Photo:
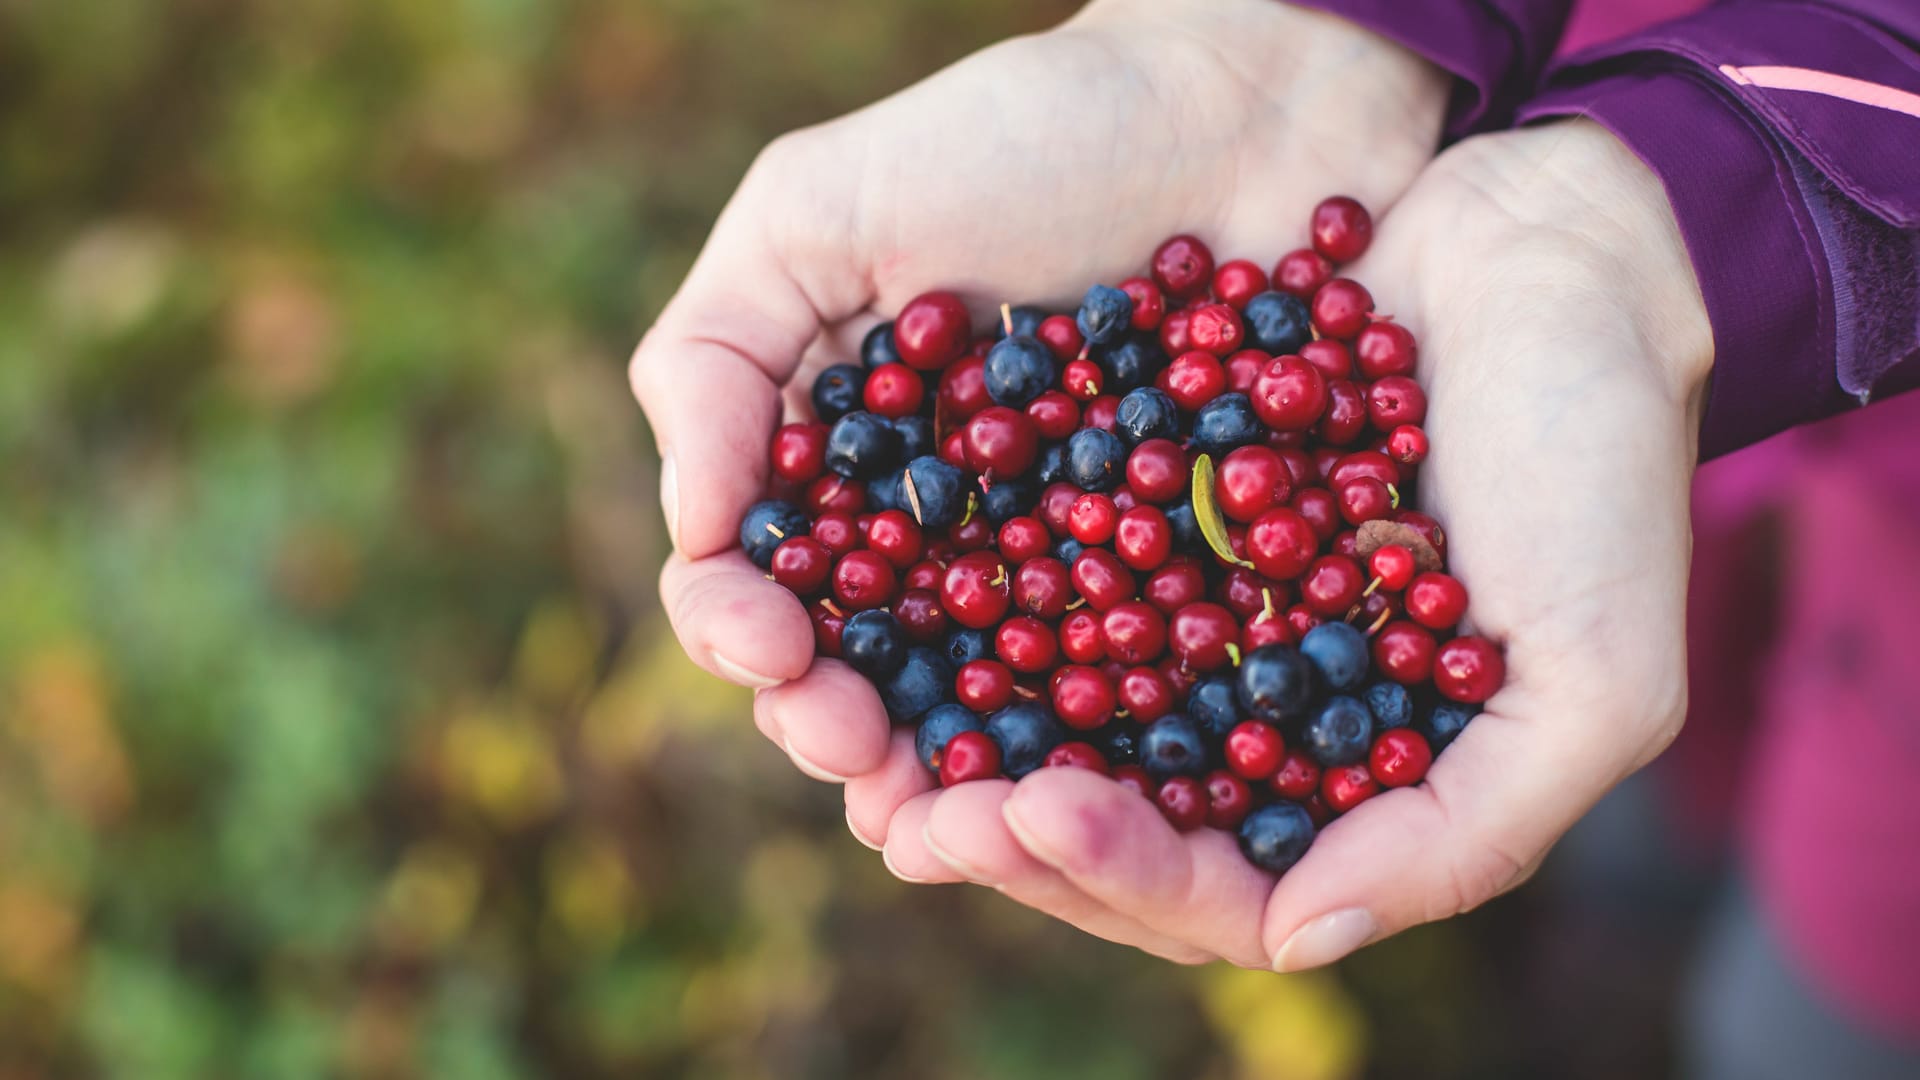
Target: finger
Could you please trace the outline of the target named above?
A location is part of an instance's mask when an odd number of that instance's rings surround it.
[[[1108,779],[1083,769],[1042,769],[1021,781],[1002,811],[1011,832],[1024,849],[1097,900],[1148,928],[1243,966],[1268,967],[1272,955],[1261,944],[1261,918],[1275,879],[1246,862],[1231,835],[1207,828],[1183,835],[1172,828],[1151,803]]]
[[[818,236],[852,211],[838,187],[841,170],[811,167],[817,137],[783,139],[763,153],[721,216],[689,276],[635,352],[629,370],[632,387],[651,424],[662,458],[661,499],[675,549],[695,560],[732,547],[743,512],[766,490],[766,446],[780,414],[779,391],[823,325],[836,323],[865,308],[868,276],[849,243],[821,244]]]
[[[755,698],[755,714],[766,713],[780,743],[801,770],[814,778],[837,783],[879,769],[886,761],[889,745],[890,724],[873,685],[841,661],[818,657],[804,675],[794,681],[760,691]]]
[[[756,689],[772,687],[801,676],[809,669],[815,649],[812,623],[792,592],[768,579],[738,550],[690,561],[678,554],[670,556],[663,567],[660,585],[661,602],[678,639],[695,663],[721,678]]]
[[[892,816],[883,850],[883,860],[889,871],[902,880],[915,884],[954,883],[962,881],[962,877],[936,857],[925,845],[923,836],[926,820],[940,792],[926,791],[905,802]]]
[[[937,781],[920,762],[915,751],[913,731],[903,729],[892,732],[887,754],[880,768],[848,780],[844,793],[849,829],[868,847],[879,848],[889,835],[889,823],[899,808],[909,800],[936,787]]]
[[[1131,946],[1180,964],[1206,963],[1216,958],[1211,954],[1173,938],[1152,931],[1095,900],[1050,867],[1033,858],[1015,839],[1002,816],[1003,806],[1015,787],[1010,781],[998,780],[962,784],[944,791],[935,802],[925,827],[924,843],[935,856],[967,880],[993,888],[1012,899],[1103,939]]]

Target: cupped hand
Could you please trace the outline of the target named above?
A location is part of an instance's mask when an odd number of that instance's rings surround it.
[[[1415,787],[1388,791],[1331,823],[1299,863],[1278,880],[1246,863],[1224,832],[1175,833],[1148,802],[1083,769],[1043,769],[995,796],[963,787],[939,794],[928,809],[924,843],[979,880],[1120,939],[1169,955],[1291,970],[1325,964],[1385,935],[1473,908],[1526,879],[1556,840],[1613,785],[1657,755],[1676,735],[1685,710],[1684,597],[1690,545],[1688,502],[1702,390],[1711,361],[1711,331],[1684,249],[1658,181],[1610,134],[1579,120],[1467,141],[1439,158],[1377,229],[1375,250],[1351,273],[1419,336],[1432,454],[1421,470],[1420,500],[1447,528],[1452,569],[1472,591],[1471,624],[1506,648],[1508,682]],[[1003,849],[1008,826],[1019,846]]]
[[[847,117],[778,139],[761,154],[726,208],[686,281],[637,350],[630,373],[662,453],[662,497],[675,552],[662,576],[662,601],[689,656],[714,674],[757,689],[756,722],[812,776],[849,781],[849,823],[868,844],[889,843],[889,861],[903,877],[955,877],[917,843],[932,801],[907,737],[891,735],[876,694],[840,663],[813,659],[812,629],[800,605],[733,550],[742,513],[767,485],[767,443],[787,401],[803,401],[806,372],[849,358],[866,327],[932,287],[958,290],[981,321],[1003,300],[1070,308],[1087,285],[1137,273],[1156,243],[1175,232],[1199,232],[1226,258],[1246,254],[1268,259],[1295,245],[1312,204],[1329,193],[1347,192],[1379,210],[1398,198],[1436,147],[1448,87],[1442,73],[1399,47],[1336,18],[1269,0],[1098,0],[1059,29],[994,45],[898,95]]]

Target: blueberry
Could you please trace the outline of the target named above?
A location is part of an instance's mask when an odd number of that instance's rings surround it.
[[[901,488],[905,468],[896,468],[869,482],[866,487],[866,510],[874,514],[893,509],[907,510]]]
[[[1199,724],[1186,713],[1171,713],[1156,720],[1146,726],[1140,742],[1141,764],[1156,782],[1177,775],[1199,776],[1207,771],[1209,760],[1208,749]]]
[[[880,681],[890,678],[904,666],[911,645],[906,631],[892,614],[883,608],[858,612],[846,621],[842,637],[842,655],[844,660],[871,680]]]
[[[1241,708],[1253,716],[1270,722],[1279,723],[1303,717],[1313,698],[1315,689],[1315,674],[1312,666],[1293,646],[1275,643],[1263,646],[1245,655],[1239,668],[1237,695]]]
[[[1248,345],[1276,356],[1296,353],[1311,337],[1310,311],[1307,303],[1287,293],[1268,291],[1256,295],[1249,300],[1243,312]]]
[[[1023,407],[1050,387],[1057,374],[1053,357],[1046,346],[1031,336],[1017,334],[997,342],[989,351],[985,360],[984,381],[989,397],[997,404],[1017,408]]]
[[[877,325],[868,332],[863,339],[860,350],[864,367],[870,370],[887,363],[901,362],[893,334],[893,322],[887,321]]]
[[[1142,386],[1150,385],[1165,362],[1165,358],[1156,341],[1137,335],[1129,335],[1116,342],[1093,350],[1091,356],[1104,372],[1104,391],[1109,394],[1123,394]]]
[[[1413,714],[1413,703],[1411,695],[1405,686],[1390,680],[1379,680],[1366,687],[1363,699],[1374,718],[1376,735],[1389,728],[1405,726],[1411,722]]]
[[[1037,331],[1040,324],[1047,318],[1049,313],[1040,307],[1029,305],[1018,305],[1010,308],[1009,312],[1013,335],[1033,336]],[[995,341],[1001,340],[1008,336],[1006,324],[1009,320],[997,319],[993,322]]]
[[[1370,747],[1373,721],[1371,714],[1363,703],[1352,697],[1337,695],[1329,699],[1307,722],[1303,729],[1304,748],[1323,768],[1353,764],[1364,759]]]
[[[804,512],[792,504],[777,500],[768,500],[753,505],[743,519],[740,529],[740,543],[752,561],[763,569],[769,568],[775,550],[787,537],[808,535],[811,522]]]
[[[879,686],[880,696],[890,717],[898,723],[910,722],[934,707],[951,701],[953,692],[953,670],[944,655],[929,648],[911,648],[902,667]]]
[[[1070,567],[1087,548],[1085,544],[1070,536],[1063,536],[1052,545],[1050,552],[1052,556]]]
[[[1368,673],[1369,651],[1366,637],[1358,630],[1345,622],[1331,621],[1310,629],[1300,642],[1299,651],[1311,661],[1328,687],[1340,693],[1358,689]]]
[[[1040,484],[1047,485],[1068,480],[1067,453],[1064,443],[1049,445],[1042,451],[1037,468],[1037,476]]]
[[[992,630],[962,628],[955,629],[948,634],[944,643],[944,654],[956,669],[972,660],[993,658],[995,652]]]
[[[990,523],[997,526],[1012,518],[1029,513],[1037,503],[1038,493],[1033,484],[1023,478],[1006,478],[994,480],[982,497],[980,509]]]
[[[1087,342],[1095,344],[1107,344],[1129,330],[1133,307],[1131,298],[1121,290],[1107,285],[1094,285],[1088,290],[1076,315],[1077,326]]]
[[[1066,739],[1066,730],[1047,705],[1037,702],[1022,701],[999,710],[991,715],[986,722],[985,731],[999,746],[1002,756],[1002,769],[1007,776],[1017,780],[1041,767],[1048,753]]]
[[[1415,728],[1427,739],[1435,754],[1452,742],[1464,728],[1480,711],[1479,705],[1441,700]]]
[[[907,481],[902,484],[901,501],[906,509],[925,529],[944,530],[959,522],[966,514],[969,494],[966,475],[962,470],[936,457],[922,456],[912,460],[907,467]]]
[[[1238,833],[1240,847],[1247,860],[1260,868],[1276,874],[1284,873],[1302,857],[1312,842],[1315,832],[1312,820],[1304,808],[1292,802],[1275,802],[1254,810],[1243,820]]]
[[[1176,437],[1179,433],[1179,409],[1169,395],[1155,387],[1143,387],[1128,392],[1117,406],[1115,427],[1118,435],[1130,445],[1136,445],[1149,439]]]
[[[840,417],[829,431],[825,455],[826,465],[832,471],[850,479],[869,480],[879,477],[900,464],[901,435],[882,418],[863,411],[853,411]]]
[[[848,364],[830,366],[821,372],[812,386],[811,397],[816,415],[821,422],[831,424],[847,414],[861,408],[866,373],[859,367]]]
[[[1097,428],[1083,428],[1072,435],[1067,443],[1068,474],[1071,482],[1088,492],[1107,492],[1117,487],[1123,478],[1128,452],[1124,443],[1116,435]]]
[[[1186,710],[1213,739],[1222,740],[1243,718],[1237,702],[1235,681],[1232,675],[1213,675],[1196,683],[1191,690]]]
[[[1161,507],[1171,528],[1175,551],[1190,554],[1203,554],[1210,550],[1200,529],[1190,498],[1183,496],[1178,501]]]
[[[915,738],[916,753],[922,764],[930,770],[939,771],[935,756],[943,751],[954,735],[964,731],[982,731],[984,726],[977,714],[957,704],[943,704],[928,710],[921,719]]]
[[[1247,395],[1238,392],[1223,394],[1201,406],[1193,420],[1192,441],[1195,447],[1217,458],[1239,447],[1253,444],[1261,439],[1263,429]]]
[[[1141,725],[1131,721],[1116,718],[1089,735],[1088,739],[1102,754],[1111,765],[1138,764],[1140,756]]]
[[[908,460],[937,453],[937,448],[934,444],[934,432],[932,422],[929,418],[917,416],[888,419],[888,424],[900,435],[901,441],[900,459]]]

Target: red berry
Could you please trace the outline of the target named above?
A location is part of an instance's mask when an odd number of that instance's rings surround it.
[[[1168,621],[1168,649],[1188,668],[1197,672],[1209,672],[1228,666],[1231,662],[1231,649],[1238,645],[1239,625],[1233,614],[1225,607],[1210,602],[1197,602],[1179,608]]]
[[[1403,425],[1394,429],[1388,437],[1386,453],[1390,458],[1404,465],[1417,465],[1425,460],[1430,450],[1429,441],[1423,429],[1417,426]]]
[[[993,403],[986,390],[984,379],[984,361],[978,357],[968,357],[955,362],[942,373],[937,395],[949,416],[956,422],[965,420]]]
[[[1190,475],[1185,456],[1178,444],[1166,439],[1150,439],[1139,444],[1129,455],[1126,466],[1126,483],[1138,500],[1149,503],[1163,503],[1176,499],[1188,489]]]
[[[1175,359],[1163,373],[1167,384],[1165,390],[1179,407],[1190,412],[1195,411],[1227,391],[1228,381],[1226,372],[1219,360],[1207,352],[1193,350]]]
[[[1109,773],[1108,763],[1095,747],[1085,742],[1075,741],[1059,744],[1049,752],[1043,762],[1043,767],[1063,767],[1082,768],[1104,775]]]
[[[1249,720],[1236,725],[1227,735],[1224,746],[1224,760],[1232,772],[1248,780],[1261,781],[1275,777],[1286,755],[1286,746],[1281,733],[1275,728],[1259,721]]]
[[[1215,303],[1201,306],[1193,312],[1188,329],[1194,348],[1218,357],[1224,357],[1240,348],[1244,338],[1244,326],[1239,313],[1227,305]]]
[[[1397,523],[1404,524],[1418,531],[1444,560],[1447,553],[1447,541],[1446,534],[1436,519],[1419,511],[1408,509],[1402,509],[1395,512],[1391,519]]]
[[[868,375],[863,391],[863,400],[869,412],[891,418],[899,418],[916,414],[919,410],[925,394],[924,382],[919,372],[905,364],[885,363],[873,369]]]
[[[1013,605],[1020,610],[1043,619],[1056,620],[1064,615],[1072,598],[1072,589],[1069,571],[1064,563],[1049,556],[1039,556],[1021,564],[1014,574],[1012,597]]]
[[[1175,691],[1168,678],[1153,666],[1136,666],[1125,670],[1118,681],[1117,696],[1120,705],[1125,708],[1132,719],[1140,723],[1149,723],[1172,711],[1175,704]]]
[[[842,637],[846,618],[828,606],[824,598],[809,605],[807,611],[815,633],[816,652],[820,655],[833,658],[840,658]]]
[[[1434,637],[1428,630],[1412,622],[1394,621],[1385,625],[1371,643],[1374,663],[1386,677],[1410,686],[1425,682],[1433,674],[1436,649]]]
[[[920,370],[938,370],[960,358],[967,348],[971,332],[970,319],[965,305],[951,293],[935,291],[916,297],[904,306],[895,321],[893,333],[897,351],[904,362]]]
[[[1329,380],[1350,378],[1352,374],[1352,354],[1346,345],[1335,339],[1324,338],[1306,342],[1298,351],[1298,355],[1318,370]]]
[[[1082,412],[1082,426],[1112,432],[1116,426],[1119,397],[1109,394],[1103,394],[1087,403]]]
[[[1322,779],[1320,766],[1302,750],[1289,750],[1284,753],[1277,769],[1270,778],[1270,786],[1277,795],[1297,801],[1303,800],[1317,793]]]
[[[1035,514],[1052,536],[1068,536],[1068,515],[1072,505],[1082,492],[1071,483],[1057,482],[1043,490]]]
[[[1425,777],[1434,758],[1430,746],[1418,732],[1402,726],[1382,733],[1374,743],[1369,754],[1369,765],[1372,776],[1382,787],[1393,788],[1409,786],[1418,782]]]
[[[1098,612],[1106,612],[1135,595],[1134,577],[1113,553],[1101,548],[1090,548],[1082,552],[1071,567],[1071,579],[1076,591]]]
[[[1329,808],[1317,791],[1301,803],[1302,807],[1306,810],[1316,829],[1323,828],[1332,820],[1335,815],[1333,810]]]
[[[1101,631],[1107,654],[1111,659],[1124,664],[1137,665],[1153,661],[1165,651],[1167,644],[1167,620],[1158,610],[1143,601],[1129,600],[1116,605],[1102,614]]]
[[[948,618],[940,605],[937,592],[931,588],[905,589],[895,602],[892,609],[896,619],[917,644],[931,644],[944,639],[948,628]]]
[[[1113,537],[1119,516],[1112,499],[1106,494],[1088,492],[1076,499],[1069,511],[1068,520],[1069,533],[1083,544],[1092,545],[1104,544]]]
[[[1224,365],[1225,390],[1250,395],[1260,375],[1271,363],[1273,358],[1266,353],[1256,349],[1242,349],[1228,357]],[[1205,357],[1211,354],[1200,353]]]
[[[1303,604],[1295,604],[1287,609],[1284,614],[1284,619],[1297,639],[1302,638],[1315,627],[1325,621]]]
[[[1074,359],[1067,363],[1063,372],[1061,383],[1068,396],[1080,401],[1090,401],[1100,396],[1104,385],[1104,372],[1096,363],[1085,359]]]
[[[1465,614],[1469,600],[1467,591],[1457,579],[1448,574],[1439,572],[1428,572],[1417,575],[1405,588],[1405,604],[1408,616],[1419,624],[1435,630],[1446,630],[1456,625]]]
[[[1401,425],[1420,425],[1427,416],[1427,400],[1424,390],[1411,378],[1396,375],[1381,377],[1367,389],[1367,416],[1376,431],[1389,432]]]
[[[1354,764],[1327,770],[1322,779],[1320,795],[1330,809],[1337,813],[1347,812],[1378,793],[1380,789],[1366,764]]]
[[[959,557],[950,565],[942,582],[941,601],[949,616],[962,625],[974,629],[984,629],[997,625],[1005,615],[1011,603],[1011,576],[999,556],[993,552],[977,551]],[[850,559],[863,553],[855,552]]]
[[[854,550],[863,541],[854,520],[849,514],[842,512],[832,512],[818,517],[813,521],[810,531],[813,538],[821,542],[836,558]]]
[[[1397,323],[1385,320],[1369,322],[1359,333],[1355,341],[1355,354],[1361,374],[1368,379],[1377,379],[1393,375],[1410,376],[1417,366],[1418,350],[1416,341],[1411,333]]]
[[[1019,615],[1008,619],[999,626],[995,636],[995,651],[1000,660],[1017,673],[1036,674],[1052,669],[1059,653],[1058,640],[1053,630],[1047,623],[1031,616]]]
[[[874,516],[866,531],[867,546],[878,553],[896,568],[905,569],[913,565],[922,558],[924,547],[923,531],[910,515],[900,510],[888,510]]]
[[[1215,271],[1212,278],[1212,292],[1215,298],[1237,310],[1243,310],[1250,298],[1269,289],[1269,279],[1265,270],[1249,260],[1237,259],[1220,265]]]
[[[1017,476],[1031,467],[1039,452],[1040,434],[1031,418],[1021,411],[1004,406],[991,406],[974,415],[962,429],[967,468],[979,473],[1007,477]]]
[[[1117,706],[1116,687],[1098,670],[1088,666],[1068,665],[1057,669],[1049,679],[1049,693],[1056,713],[1067,726],[1079,730],[1092,730],[1105,725],[1112,717]]]
[[[901,579],[902,589],[924,589],[934,592],[937,596],[945,571],[945,565],[933,559],[923,559],[908,569]]]
[[[1367,249],[1371,242],[1373,227],[1370,214],[1359,202],[1347,196],[1335,196],[1322,201],[1313,211],[1310,230],[1314,249],[1336,264],[1356,261]]]
[[[956,674],[955,685],[956,698],[960,704],[977,712],[986,713],[1005,707],[1013,701],[1015,682],[1014,675],[1005,665],[996,660],[978,659],[963,665]]]
[[[1135,276],[1123,280],[1118,287],[1127,294],[1132,302],[1131,328],[1137,331],[1152,332],[1158,328],[1166,314],[1167,306],[1165,298],[1153,281],[1148,278]]]
[[[1132,506],[1120,514],[1114,536],[1114,550],[1119,559],[1131,569],[1144,572],[1158,569],[1171,556],[1173,540],[1172,528],[1163,511],[1151,506]]]
[[[1246,544],[1248,557],[1259,574],[1272,579],[1286,581],[1298,577],[1310,564],[1318,549],[1318,537],[1309,521],[1298,512],[1284,507],[1265,512],[1248,526]]]
[[[1200,600],[1205,596],[1206,582],[1203,570],[1197,561],[1187,556],[1177,556],[1169,560],[1167,564],[1151,574],[1141,588],[1141,597],[1165,613],[1170,614],[1182,607]]]
[[[1243,654],[1269,644],[1295,644],[1297,638],[1291,626],[1281,614],[1261,612],[1248,621],[1242,631],[1240,644]]]
[[[963,428],[956,428],[948,433],[941,443],[939,450],[939,458],[958,468],[965,469],[969,468],[965,446],[965,434]]]
[[[1049,390],[1040,394],[1025,406],[1024,411],[1041,437],[1050,440],[1065,439],[1080,427],[1080,408],[1073,398],[1058,390]]]
[[[1321,287],[1311,301],[1312,322],[1323,336],[1345,339],[1355,337],[1367,324],[1367,317],[1374,309],[1372,297],[1364,287],[1350,279],[1336,278]]]
[[[1496,646],[1485,638],[1474,636],[1462,636],[1439,647],[1434,659],[1433,676],[1435,686],[1441,694],[1453,700],[1468,703],[1483,703],[1501,689],[1505,676],[1504,660]]]
[[[984,731],[962,731],[952,737],[940,755],[939,776],[942,786],[951,786],[968,781],[990,779],[1000,775],[1001,753],[998,745]]]
[[[1002,524],[997,535],[997,543],[1002,555],[1010,562],[1021,564],[1045,554],[1050,549],[1051,539],[1044,525],[1036,518],[1029,516],[1020,516],[1009,519]]]
[[[823,589],[834,566],[833,556],[826,546],[812,537],[790,536],[775,549],[770,568],[774,580],[799,596],[806,597],[814,595]]]
[[[1253,807],[1252,793],[1247,783],[1238,776],[1223,770],[1214,770],[1203,780],[1209,803],[1204,823],[1216,829],[1229,830],[1237,829]]]
[[[1199,779],[1189,776],[1175,776],[1165,781],[1157,791],[1155,801],[1167,821],[1181,832],[1192,831],[1204,824],[1209,804],[1206,788]]]
[[[1337,495],[1342,518],[1350,524],[1357,526],[1373,520],[1385,519],[1393,509],[1393,496],[1386,485],[1371,477],[1358,477],[1339,489]]]
[[[1306,430],[1317,422],[1328,405],[1327,382],[1317,369],[1298,357],[1284,356],[1273,361],[1255,382],[1250,398],[1255,414],[1269,427],[1282,431]]]
[[[1340,456],[1327,474],[1328,487],[1338,489],[1360,477],[1371,477],[1385,484],[1398,485],[1401,481],[1399,466],[1383,454],[1370,450],[1359,450]]]
[[[1166,313],[1159,328],[1159,338],[1164,352],[1170,356],[1178,356],[1193,348],[1189,331],[1190,313],[1183,309]]]
[[[1320,421],[1314,430],[1331,448],[1343,447],[1353,444],[1365,433],[1369,418],[1366,393],[1356,384],[1344,379],[1328,383],[1328,404]]]
[[[982,515],[976,515],[970,519],[949,529],[947,538],[957,552],[978,552],[987,547],[995,537],[991,526]]]
[[[1210,285],[1215,263],[1211,251],[1203,242],[1189,235],[1180,235],[1163,242],[1153,254],[1151,268],[1153,280],[1169,297],[1183,301],[1201,294]]]
[[[804,501],[809,512],[816,515],[837,512],[852,514],[857,513],[865,507],[865,490],[863,485],[846,479],[836,474],[830,473],[815,479],[808,487]]]
[[[1366,586],[1366,580],[1359,567],[1351,558],[1339,555],[1329,555],[1316,559],[1301,581],[1301,601],[1316,614],[1329,619],[1341,617],[1359,600]]]
[[[821,476],[825,469],[826,425],[813,423],[793,423],[781,427],[775,434],[771,449],[771,464],[773,473],[782,479],[795,483],[808,483]]]
[[[857,550],[841,558],[833,572],[833,592],[840,605],[850,611],[866,610],[886,606],[894,597],[897,581],[894,567],[879,553],[868,550]]]
[[[1384,589],[1397,592],[1405,589],[1413,579],[1417,564],[1412,552],[1403,545],[1389,544],[1376,549],[1369,559],[1369,569]]]
[[[1122,787],[1131,790],[1142,797],[1152,800],[1154,789],[1150,778],[1143,768],[1137,765],[1123,765],[1113,769],[1113,778]]]
[[[1105,658],[1105,645],[1098,614],[1087,608],[1071,611],[1061,622],[1058,630],[1061,651],[1066,658],[1078,664],[1093,664]]]
[[[1052,315],[1044,319],[1036,329],[1035,337],[1044,344],[1057,360],[1064,362],[1072,360],[1079,355],[1085,346],[1085,342],[1074,318],[1066,315]]]
[[[1225,516],[1234,521],[1250,522],[1272,508],[1285,504],[1291,493],[1292,483],[1284,462],[1277,452],[1263,446],[1244,446],[1231,451],[1218,465],[1215,478],[1216,502]]]
[[[1284,255],[1275,266],[1272,277],[1275,288],[1303,299],[1309,299],[1333,277],[1334,266],[1326,257],[1311,249],[1298,249]]]

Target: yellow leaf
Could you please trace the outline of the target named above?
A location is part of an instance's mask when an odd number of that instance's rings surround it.
[[[1192,504],[1197,523],[1210,548],[1223,563],[1254,569],[1252,562],[1234,555],[1224,518],[1218,507],[1215,495],[1214,467],[1209,455],[1202,452],[1195,461],[1192,476]]]

